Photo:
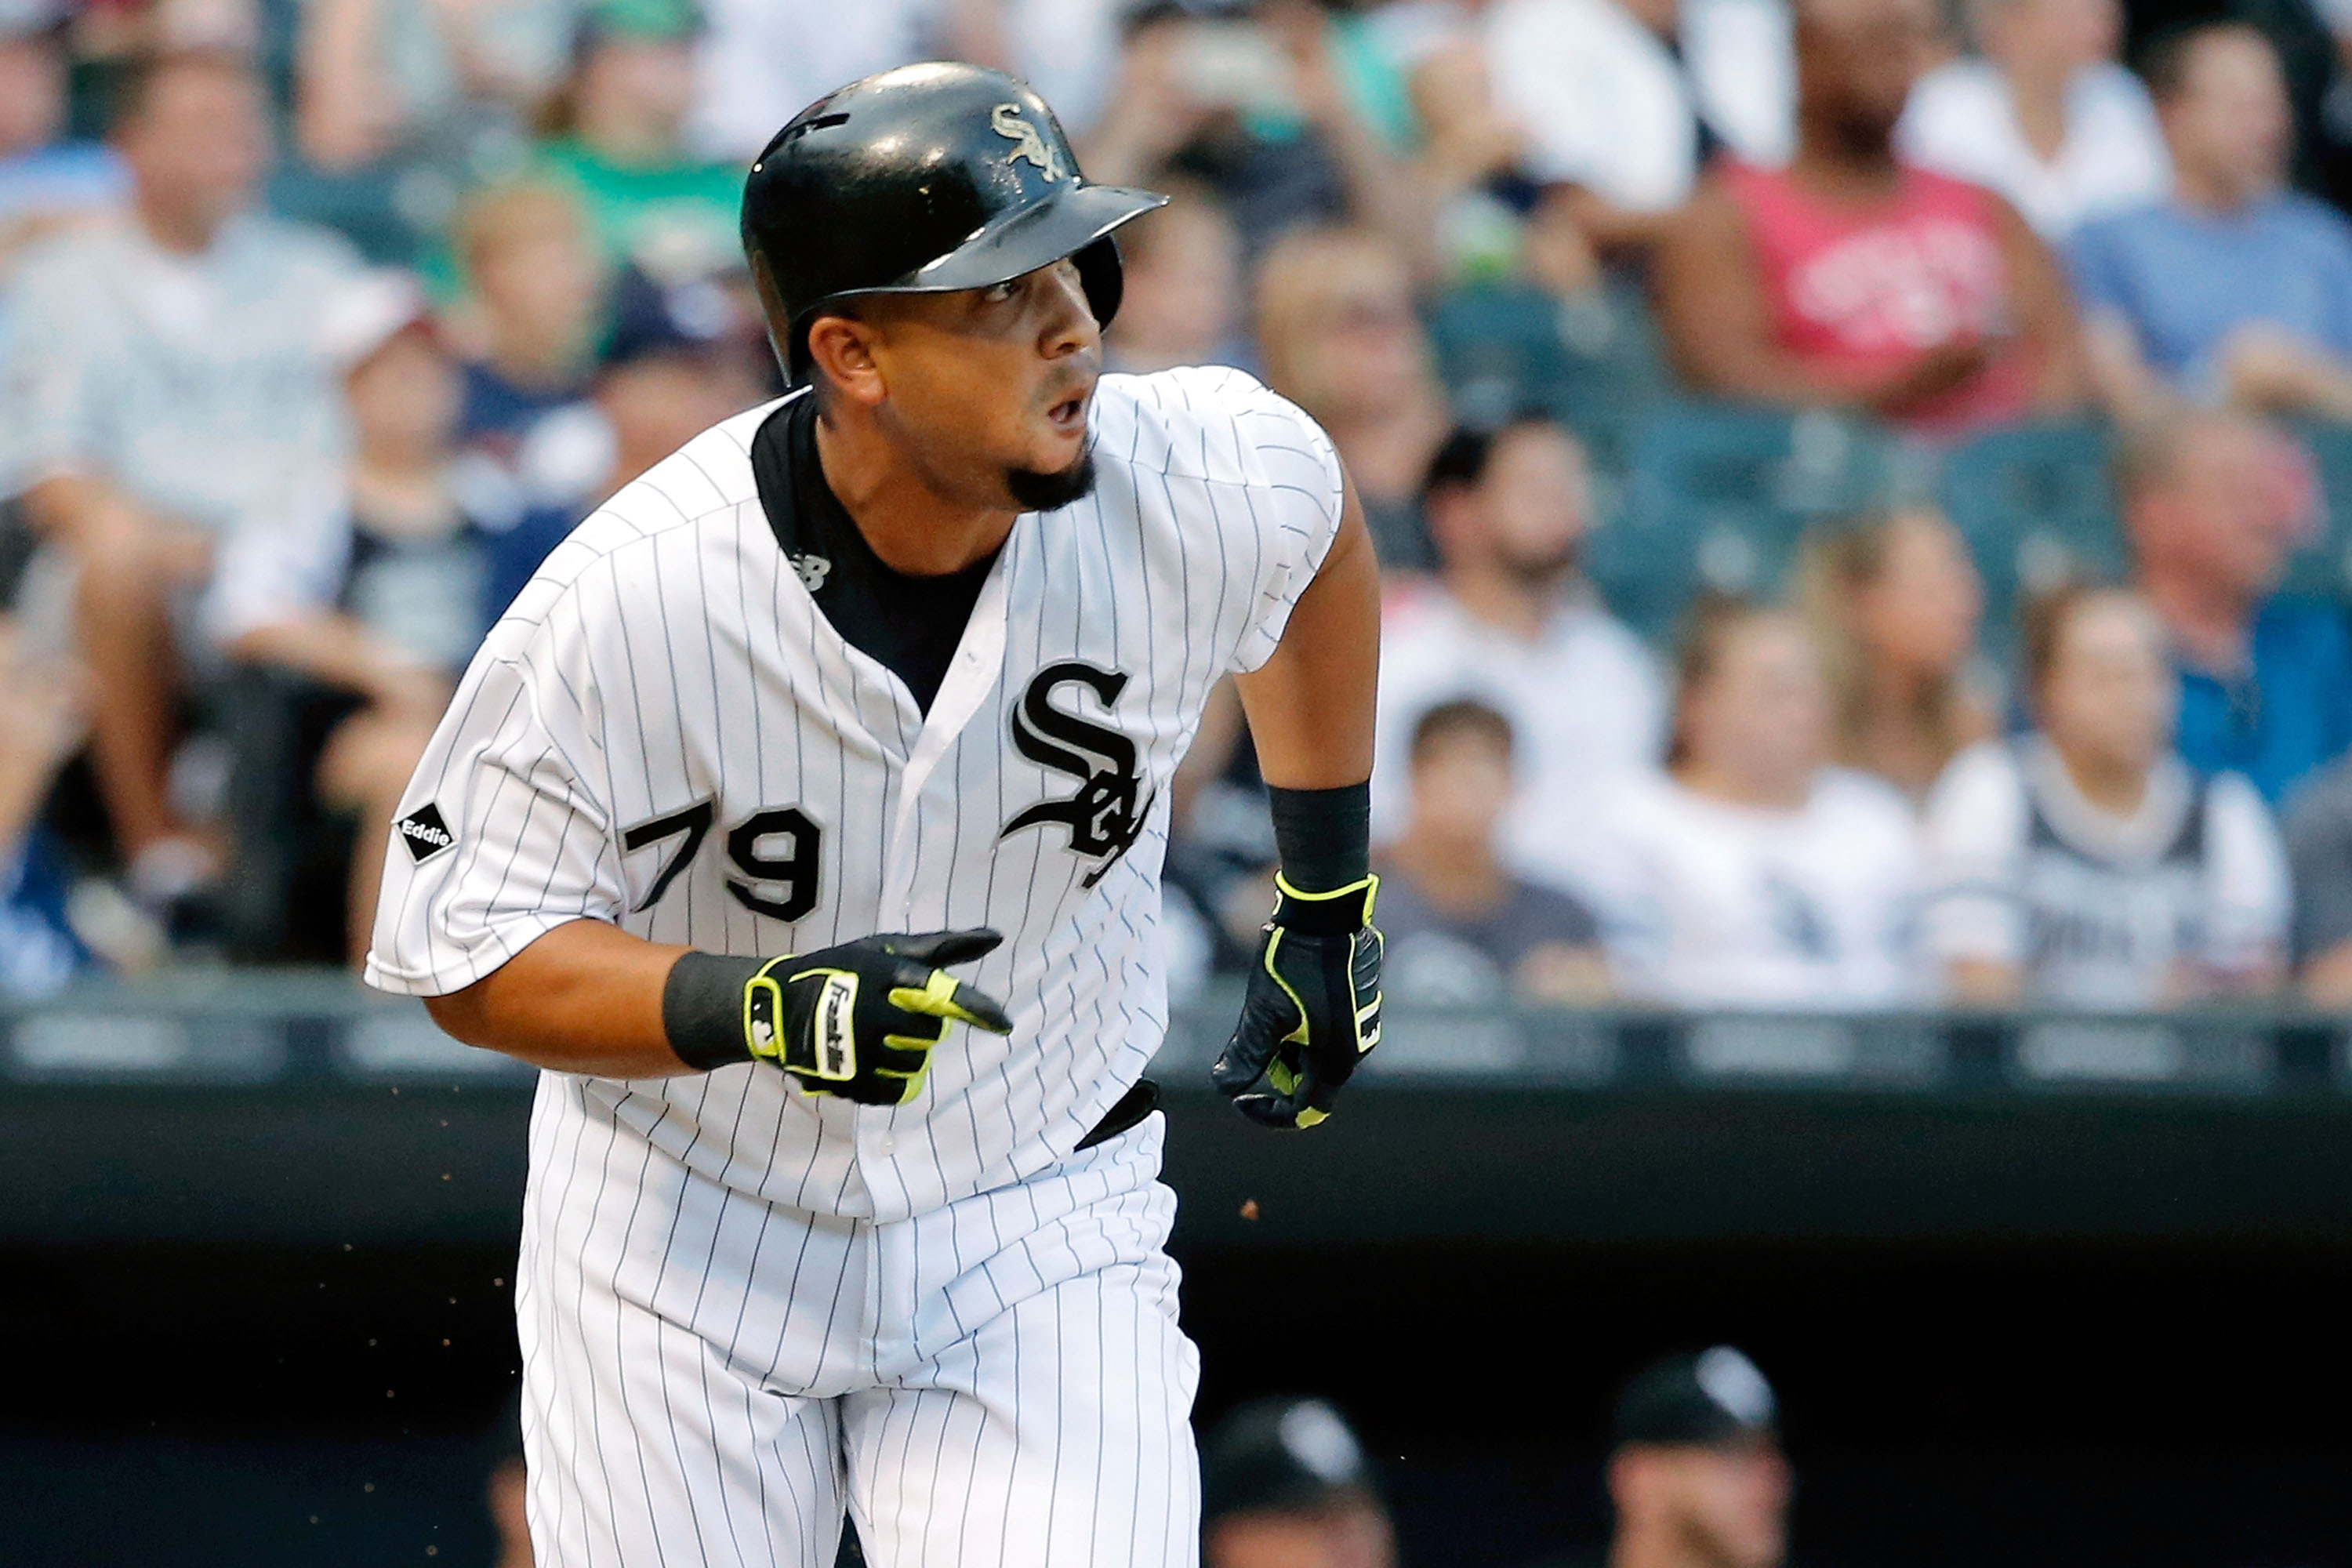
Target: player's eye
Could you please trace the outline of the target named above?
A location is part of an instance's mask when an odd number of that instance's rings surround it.
[[[1003,281],[982,289],[982,297],[988,303],[1002,303],[1011,301],[1019,292],[1019,279]]]

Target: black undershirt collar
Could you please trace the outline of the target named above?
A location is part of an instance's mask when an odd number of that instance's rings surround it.
[[[880,560],[824,479],[816,440],[815,396],[805,393],[789,400],[763,420],[751,439],[751,459],[759,498],[772,533],[817,605],[843,639],[898,676],[926,716],[958,647],[998,551],[960,572],[933,577],[903,574]]]

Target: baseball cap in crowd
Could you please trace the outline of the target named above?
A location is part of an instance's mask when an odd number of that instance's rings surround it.
[[[761,325],[748,307],[746,293],[719,277],[698,277],[673,283],[661,283],[635,266],[625,268],[614,281],[610,301],[612,329],[599,363],[609,368],[657,358],[694,357],[743,348],[759,341]]]
[[[1238,1407],[1215,1426],[1202,1445],[1202,1516],[1204,1524],[1239,1512],[1307,1512],[1341,1494],[1377,1497],[1376,1481],[1361,1445],[1337,1409],[1318,1398],[1275,1398],[1255,1401]]]
[[[359,272],[332,293],[320,310],[313,342],[322,359],[337,373],[351,373],[405,330],[434,330],[431,304],[415,276],[399,268],[376,268]]]
[[[1645,1367],[1628,1383],[1614,1407],[1612,1443],[1718,1447],[1736,1445],[1777,1435],[1778,1408],[1773,1388],[1750,1359],[1732,1347],[1719,1345],[1699,1352],[1674,1355]]]

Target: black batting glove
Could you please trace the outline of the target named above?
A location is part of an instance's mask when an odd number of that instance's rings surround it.
[[[1213,1083],[1246,1117],[1270,1127],[1304,1129],[1326,1121],[1337,1092],[1380,1039],[1381,936],[1370,922],[1379,879],[1374,875],[1329,893],[1303,894],[1277,874],[1278,900],[1249,976],[1240,1023],[1211,1072]],[[1247,1092],[1263,1079],[1270,1092]]]
[[[693,952],[681,955],[665,985],[664,1024],[671,1047],[688,1065],[707,1070],[751,1059],[772,1062],[812,1094],[833,1095],[867,1105],[902,1105],[919,1095],[930,1054],[954,1021],[1001,1035],[1011,1032],[1012,1022],[998,1001],[956,981],[942,966],[970,963],[996,949],[1003,938],[992,929],[872,936],[815,952],[771,959],[742,959]]]

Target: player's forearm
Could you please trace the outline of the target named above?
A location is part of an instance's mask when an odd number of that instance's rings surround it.
[[[672,1048],[664,1026],[663,997],[670,971],[688,949],[648,942],[598,921],[583,919],[556,928],[483,979],[456,993],[426,1000],[429,1012],[442,1029],[465,1043],[559,1071],[625,1079],[678,1076],[694,1071]]]
[[[1295,605],[1279,647],[1263,667],[1235,679],[1263,776],[1268,784],[1290,790],[1325,789],[1360,784],[1370,777],[1379,649],[1380,584],[1376,556],[1351,485],[1346,492],[1341,529],[1318,574]]]

